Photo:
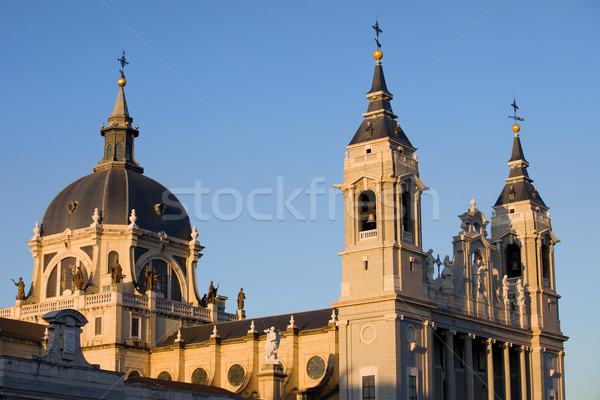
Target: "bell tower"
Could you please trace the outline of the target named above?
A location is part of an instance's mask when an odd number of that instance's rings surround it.
[[[392,95],[387,87],[381,61],[383,54],[379,48],[373,53],[376,60],[371,90],[366,94],[369,104],[363,120],[348,146],[344,162],[344,182],[338,186],[344,195],[345,219],[345,249],[340,254],[342,261],[341,293],[337,303],[332,305],[338,309],[340,361],[340,399],[363,398],[362,393],[370,393],[375,398],[398,398],[400,390],[408,389],[407,380],[416,383],[422,357],[415,356],[415,341],[424,323],[415,317],[414,306],[428,300],[424,294],[424,254],[422,249],[420,196],[425,187],[419,177],[419,169],[414,147],[400,126],[391,106]],[[374,27],[378,35],[381,31],[377,23]]]
[[[516,122],[513,126],[514,136],[511,157],[508,163],[510,173],[505,185],[494,207],[495,214],[492,218],[492,241],[497,245],[497,257],[496,262],[502,276],[507,275],[510,286],[521,285],[526,295],[523,300],[532,330],[542,330],[560,333],[557,303],[560,296],[556,292],[554,260],[554,247],[559,241],[554,235],[548,206],[544,203],[527,170],[529,163],[525,158],[519,134],[520,127]],[[516,113],[516,103],[512,103]],[[515,115],[516,120],[521,120]],[[520,306],[515,301],[515,306]]]
[[[425,187],[420,179],[416,151],[397,121],[390,102],[394,98],[387,88],[381,63],[382,51],[377,49],[374,54],[376,61],[372,85],[366,96],[369,101],[367,112],[363,115],[364,119],[348,146],[344,163],[344,183],[338,186],[344,194],[345,214],[345,249],[342,253],[343,274],[340,301],[368,297],[378,294],[404,293],[413,296],[422,295],[422,257],[420,196]]]

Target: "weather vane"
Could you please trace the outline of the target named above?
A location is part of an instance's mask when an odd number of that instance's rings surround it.
[[[383,32],[379,27],[377,17],[376,20],[376,24],[371,27],[375,30],[376,35],[375,42],[376,40],[377,48],[379,49],[381,48],[381,44],[379,41],[379,34]]]
[[[516,113],[519,108],[516,103],[516,99],[514,97],[513,99],[513,103],[510,105],[513,107],[514,111],[514,115],[510,116],[511,115],[507,116],[515,121],[516,124],[516,121],[524,121],[524,119],[518,116],[517,115]]]
[[[126,61],[125,54],[125,50],[123,50],[123,54],[122,57],[117,59],[120,63],[122,68],[119,70],[123,78],[125,77],[124,74],[124,67],[130,63]]]

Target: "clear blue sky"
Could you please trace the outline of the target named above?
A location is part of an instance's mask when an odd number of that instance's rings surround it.
[[[599,193],[597,157],[600,96],[598,47],[600,6],[596,1],[564,2],[523,2],[506,0],[459,2],[240,2],[58,2],[4,1],[0,3],[0,72],[4,78],[0,95],[0,116],[2,121],[0,231],[3,258],[0,276],[0,305],[14,305],[15,288],[9,279],[21,276],[30,284],[33,261],[25,243],[51,200],[67,184],[88,173],[101,157],[103,141],[98,130],[112,109],[117,92],[118,58],[126,48],[128,61],[126,91],[130,112],[141,132],[136,144],[136,157],[148,175],[179,193],[191,192],[198,183],[209,191],[199,208],[192,195],[180,194],[206,248],[198,267],[199,291],[205,292],[210,280],[221,280],[221,293],[232,297],[244,286],[249,317],[327,307],[338,298],[342,264],[336,253],[343,250],[342,198],[336,198],[332,219],[328,195],[318,195],[313,219],[308,191],[312,180],[329,193],[331,185],[342,181],[344,149],[361,122],[372,77],[374,41],[371,27],[377,14],[383,31],[384,70],[401,126],[418,149],[422,180],[439,195],[439,220],[434,220],[433,202],[426,196],[423,204],[424,246],[443,256],[451,251],[451,237],[459,231],[459,218],[474,197],[487,218],[508,174],[507,162],[512,142],[510,106],[514,92],[523,118],[521,137],[533,180],[551,212],[555,234],[563,241],[556,248],[557,282],[563,331],[572,338],[567,342],[567,393],[571,399],[596,399],[600,394],[596,361],[600,356],[595,335],[600,329],[593,294],[597,293],[597,224],[592,221]],[[286,199],[297,189],[304,190],[293,203],[304,221],[284,209],[282,221],[276,220],[278,176]],[[220,189],[241,194],[242,215],[230,221],[217,218],[211,204],[215,197],[222,215],[236,213],[232,195],[215,196]],[[257,221],[248,214],[248,196],[255,189],[273,190],[273,195],[257,195],[254,207],[258,213],[274,215],[274,221]],[[193,217],[204,213],[210,215],[206,222]]]

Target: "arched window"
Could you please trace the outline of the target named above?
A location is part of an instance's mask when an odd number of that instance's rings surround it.
[[[62,295],[67,290],[73,291],[75,288],[73,281],[73,276],[77,270],[77,266],[82,266],[82,262],[74,257],[66,257],[56,263],[48,277],[46,288],[46,297],[48,298]],[[84,283],[87,279],[87,276],[85,268],[82,267],[82,271],[84,276]]]
[[[542,274],[544,282],[543,281],[544,286],[549,286],[550,272],[550,248],[546,241],[545,240],[542,244]]]
[[[154,268],[154,272],[157,276],[155,292],[163,294],[164,298],[176,301],[182,301],[182,294],[180,282],[174,269],[168,265],[165,261],[158,259],[153,259],[139,269],[137,273],[137,281],[140,292],[145,293],[147,289],[146,280],[146,265],[150,268]]]
[[[58,264],[57,266],[53,268],[52,272],[50,274],[47,282],[46,295],[47,298],[55,297],[57,292],[57,270],[59,269]]]
[[[113,151],[112,144],[108,144],[106,150],[106,157],[104,157],[108,160],[111,160],[113,155]]]
[[[115,149],[115,160],[120,161],[121,161],[122,155],[122,145],[120,144],[116,144]]]
[[[207,385],[208,383],[208,375],[206,371],[202,368],[198,368],[193,371],[191,379],[193,384]]]
[[[106,273],[109,274],[112,272],[112,268],[115,264],[118,261],[119,257],[118,253],[115,251],[111,251],[108,255],[108,261]]]
[[[402,214],[402,223],[403,231],[412,233],[412,221],[411,212],[412,214],[411,205],[411,197],[409,192],[405,191],[402,195],[402,207],[403,205]]]
[[[508,245],[505,252],[506,256],[506,271],[509,278],[516,278],[522,276],[521,265],[521,248],[515,243]]]
[[[367,190],[361,193],[358,199],[359,213],[360,231],[364,231],[377,229],[376,201],[376,197],[373,191]]]
[[[131,145],[127,145],[129,146],[126,146],[125,155],[126,161],[131,161]]]
[[[158,375],[157,379],[169,381],[172,381],[172,378],[169,372],[165,371],[163,371]]]
[[[139,377],[141,376],[139,372],[135,370],[132,370],[128,375],[127,379],[132,378]]]

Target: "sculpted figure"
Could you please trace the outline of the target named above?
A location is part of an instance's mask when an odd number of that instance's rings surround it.
[[[148,265],[147,264],[145,273],[146,281],[146,290],[149,291],[155,291],[156,289],[156,284],[158,277],[158,275],[157,275],[152,267],[148,268],[150,266]]]
[[[505,274],[502,280],[502,295],[504,304],[507,305],[509,304],[509,300],[508,295],[509,289],[508,276],[506,275]]]
[[[442,287],[446,289],[451,289],[453,288],[453,284],[452,280],[453,276],[453,261],[450,261],[449,256],[445,256],[444,261],[443,263],[444,267],[441,274],[442,280]]]
[[[479,265],[477,272],[477,293],[481,293],[484,294],[485,288],[485,276],[487,269],[487,268],[481,261],[477,264]]]
[[[207,298],[207,303],[210,304],[214,304],[216,300],[217,293],[219,286],[218,284],[216,288],[215,288],[213,284],[213,281],[211,281],[210,284],[208,291]]]
[[[205,307],[207,307],[208,303],[207,302],[207,296],[205,293],[200,301],[200,306]]]
[[[237,298],[238,308],[239,310],[243,310],[244,308],[245,299],[246,297],[243,291],[243,288],[241,288]]]
[[[434,267],[435,261],[432,255],[433,251],[434,250],[430,249],[428,251],[425,259],[426,283],[430,283],[434,280],[433,275],[434,277]]]
[[[79,290],[83,290],[84,283],[84,275],[82,271],[81,266],[77,266],[77,271],[73,274],[72,279],[76,289]]]
[[[15,285],[18,289],[18,294],[17,292],[16,300],[25,300],[26,296],[25,295],[25,284],[22,280],[22,277],[20,277],[18,282],[15,282],[14,279],[11,279]]]
[[[277,359],[277,354],[280,341],[280,336],[279,331],[275,331],[275,329],[272,325],[272,327],[263,331],[267,334],[265,346],[265,361],[264,359],[265,364],[279,364],[279,361]]]
[[[118,254],[115,259],[115,261],[111,269],[112,284],[117,284],[122,282],[122,268],[119,262]]]
[[[521,310],[524,310],[525,304],[525,295],[524,288],[522,284],[522,280],[518,278],[517,285],[517,303]]]

